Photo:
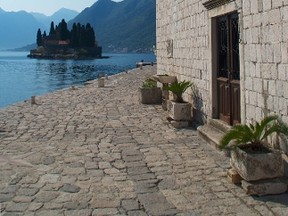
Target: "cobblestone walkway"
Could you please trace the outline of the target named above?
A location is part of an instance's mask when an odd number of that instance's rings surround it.
[[[174,129],[167,124],[165,113],[160,106],[142,105],[138,103],[137,89],[145,78],[157,72],[155,67],[148,66],[143,69],[109,77],[104,88],[97,88],[97,81],[93,81],[84,87],[63,90],[36,98],[37,105],[31,105],[29,101],[0,110],[0,199],[1,215],[60,215],[75,216],[127,215],[131,216],[160,215],[194,216],[207,215],[288,215],[288,194],[260,198],[246,196],[241,188],[229,183],[226,178],[227,160],[198,137],[196,131],[191,128],[179,130]]]

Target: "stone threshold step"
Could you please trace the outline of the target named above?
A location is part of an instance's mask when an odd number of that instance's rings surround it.
[[[224,122],[218,119],[209,119],[208,122],[208,124],[219,130],[224,133],[225,133],[232,128],[231,127],[231,126]]]
[[[217,148],[219,145],[221,139],[224,135],[226,131],[227,131],[232,127],[217,119],[212,119],[208,121],[208,124],[201,126],[200,126],[197,128],[199,136],[201,137],[210,144],[214,147]]]
[[[197,129],[199,136],[214,147],[217,148],[221,139],[224,134],[223,132],[217,129],[210,125],[202,125],[204,126],[199,126]]]

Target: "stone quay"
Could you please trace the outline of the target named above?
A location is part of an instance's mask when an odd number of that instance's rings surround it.
[[[89,82],[83,86],[73,87],[35,98],[35,104],[28,100],[0,110],[0,216],[26,215],[99,216],[105,215],[152,216],[167,216],[171,215],[182,216],[218,215],[288,215],[288,194],[259,197],[248,196],[242,188],[229,182],[227,175],[230,160],[199,138],[195,128],[176,129],[169,124],[166,118],[167,114],[160,105],[143,105],[138,102],[138,89],[144,80],[156,73],[156,66],[146,66],[142,68],[107,77],[104,87],[98,88],[97,80]]]

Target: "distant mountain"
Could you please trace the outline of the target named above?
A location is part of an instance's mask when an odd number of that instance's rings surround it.
[[[30,44],[22,47],[10,49],[8,49],[6,50],[13,51],[29,51],[37,48],[37,44],[35,43],[31,44]]]
[[[114,51],[139,52],[144,52],[152,49],[156,42],[156,0],[126,0],[117,3],[110,0],[98,0],[95,4],[81,12],[77,17],[69,22],[70,27],[74,22],[84,24],[88,22],[92,25],[95,31],[97,40],[103,48],[104,52]]]
[[[79,14],[77,11],[64,8],[62,8],[56,12],[51,16],[47,16],[43,14],[39,13],[31,13],[35,18],[38,21],[43,24],[47,28],[45,29],[47,32],[50,28],[50,25],[52,21],[58,24],[63,18],[67,22],[72,19],[73,19]],[[44,29],[42,30],[43,32],[44,30]]]
[[[24,11],[14,12],[6,12],[2,10],[1,9],[0,16],[0,30],[1,28],[0,35],[0,50],[2,49],[15,48],[29,44],[35,42],[36,38],[37,29],[39,28],[43,28],[44,26],[40,23],[30,14]]]
[[[0,50],[7,49],[17,48],[25,46],[32,44],[36,42],[36,37],[37,31],[40,27],[43,33],[44,30],[48,31],[50,28],[50,24],[52,20],[56,23],[59,23],[63,18],[67,21],[75,17],[79,13],[75,11],[66,9],[61,9],[55,13],[51,16],[46,16],[42,14],[36,13],[28,13],[24,11],[14,12],[7,12],[0,8],[0,30],[1,28],[0,35]]]
[[[125,0],[117,3],[111,0],[98,0],[97,2],[77,15],[77,12],[66,9],[61,9],[50,17],[37,13],[30,14],[24,11],[18,12],[5,12],[0,7],[0,30],[0,49],[7,49],[23,47],[29,44],[35,43],[37,30],[40,28],[42,32],[45,30],[49,32],[51,20],[58,24],[63,18],[67,21],[74,17],[69,23],[70,28],[75,21],[85,25],[89,22],[93,27],[95,31],[97,40],[102,47],[104,52],[108,52],[112,51],[119,52],[143,52],[150,51],[156,43],[156,0]]]

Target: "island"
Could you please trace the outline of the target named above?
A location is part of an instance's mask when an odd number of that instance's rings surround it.
[[[85,25],[81,25],[80,23],[74,23],[71,31],[68,30],[67,25],[64,19],[58,24],[54,28],[54,22],[51,22],[50,30],[48,36],[45,30],[42,35],[41,29],[38,29],[36,42],[37,44],[37,48],[30,51],[28,57],[32,58],[45,59],[87,59],[102,58],[102,47],[98,46],[98,42],[96,40],[95,33],[89,22]]]

